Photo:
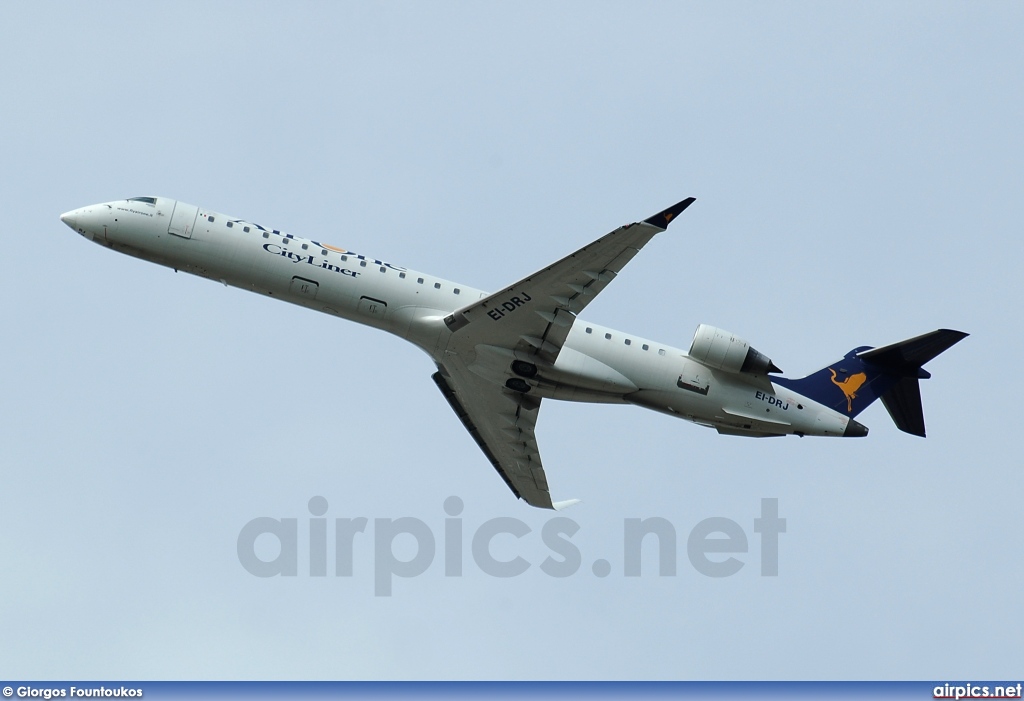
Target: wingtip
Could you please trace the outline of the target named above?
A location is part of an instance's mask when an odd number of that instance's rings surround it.
[[[695,197],[689,197],[645,220],[645,223],[655,226],[662,229],[667,229],[668,225],[683,211],[695,201]]]
[[[579,499],[571,499],[569,500],[559,501],[552,504],[554,510],[559,511],[563,510],[577,504],[582,501]]]

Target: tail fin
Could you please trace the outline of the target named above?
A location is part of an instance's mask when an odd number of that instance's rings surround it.
[[[852,418],[860,413],[880,397],[897,427],[904,432],[925,437],[925,426],[919,384],[919,379],[927,379],[931,375],[921,367],[968,335],[955,330],[941,329],[880,348],[860,347],[851,351],[841,360],[802,379],[772,378],[773,382],[793,390],[813,400]]]

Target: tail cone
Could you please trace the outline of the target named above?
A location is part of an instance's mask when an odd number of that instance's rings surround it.
[[[843,435],[845,437],[867,437],[869,429],[867,427],[853,419],[850,419]]]

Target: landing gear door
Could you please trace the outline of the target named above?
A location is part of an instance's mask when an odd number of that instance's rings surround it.
[[[191,238],[198,212],[198,207],[177,201],[171,216],[168,229],[168,233],[185,238]]]

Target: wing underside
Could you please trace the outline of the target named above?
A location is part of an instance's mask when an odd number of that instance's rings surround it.
[[[506,288],[449,315],[444,321],[451,333],[444,361],[432,378],[477,444],[516,496],[539,508],[558,508],[562,504],[552,501],[534,432],[542,399],[530,393],[530,382],[511,370],[512,358],[527,359],[538,366],[554,363],[580,311],[602,291],[649,240],[695,200],[690,197],[642,222],[621,227],[572,254]]]
[[[540,399],[499,387],[466,371],[454,371],[450,368],[439,368],[432,378],[473,439],[514,494],[531,505],[542,508],[554,508],[535,437],[535,427],[540,405]]]

